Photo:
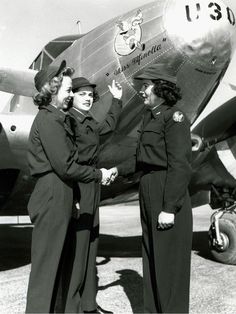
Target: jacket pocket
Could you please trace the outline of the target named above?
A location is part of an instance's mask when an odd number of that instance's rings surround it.
[[[163,135],[162,128],[150,128],[150,127],[143,130],[143,131],[140,139],[142,143],[142,145],[155,146],[157,142],[159,142],[162,138],[163,140]]]

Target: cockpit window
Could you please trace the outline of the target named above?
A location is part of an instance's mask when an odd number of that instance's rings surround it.
[[[54,58],[55,58],[70,46],[73,42],[74,41],[61,41],[57,40],[59,41],[53,41],[49,43],[48,44],[45,48],[45,49],[48,53],[48,54]]]
[[[65,50],[70,46],[71,46],[73,42],[80,38],[84,36],[85,35],[78,34],[76,35],[72,35],[60,37],[53,40],[46,45],[37,57],[30,66],[30,69],[39,70],[49,65],[58,56]]]
[[[43,56],[42,61],[42,67],[47,67],[52,61],[52,60],[46,53],[42,53],[44,54],[41,56]]]
[[[36,58],[34,62],[34,66],[33,69],[38,70],[40,69],[41,65],[42,53],[40,53],[40,55]]]

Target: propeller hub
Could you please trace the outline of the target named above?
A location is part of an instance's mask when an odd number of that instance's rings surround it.
[[[200,70],[212,73],[224,68],[226,62],[230,59],[234,45],[236,30],[235,12],[222,1],[213,2],[209,0],[187,0],[183,2],[183,0],[169,0],[166,5],[164,17],[164,26],[170,39],[171,39],[176,49],[180,51]]]

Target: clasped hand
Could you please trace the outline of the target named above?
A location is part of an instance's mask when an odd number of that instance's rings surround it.
[[[165,211],[161,211],[158,217],[157,228],[158,229],[166,229],[170,228],[174,225],[175,219],[175,214],[166,212]]]
[[[115,179],[118,175],[118,169],[115,167],[114,167],[110,169],[106,169],[104,168],[100,169],[102,173],[102,177],[101,184],[104,185],[110,185]]]

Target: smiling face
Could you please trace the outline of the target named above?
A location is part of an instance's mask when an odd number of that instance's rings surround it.
[[[86,86],[84,87],[80,87],[77,92],[74,93],[73,107],[74,107],[79,110],[85,111],[89,111],[92,107],[94,99],[94,90],[92,86]]]
[[[160,104],[163,100],[160,98],[155,94],[153,92],[154,83],[150,80],[145,80],[147,79],[143,80],[143,84],[140,93],[144,99],[144,105],[148,106],[149,107],[154,107]]]
[[[64,76],[60,87],[56,96],[56,104],[57,108],[66,110],[67,109],[68,109],[69,104],[74,95],[72,91],[72,80],[70,77],[66,76]]]

